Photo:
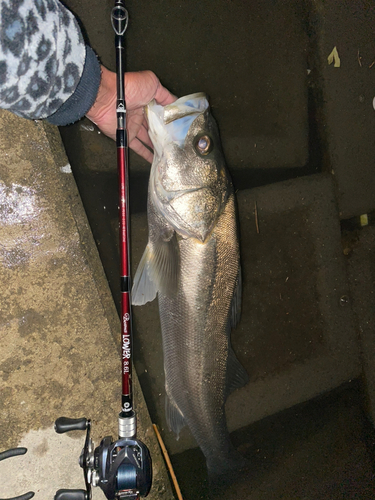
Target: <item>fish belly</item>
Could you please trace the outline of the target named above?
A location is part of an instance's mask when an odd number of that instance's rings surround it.
[[[206,457],[208,465],[226,460],[232,451],[225,420],[224,404],[226,398],[228,357],[230,349],[230,323],[232,311],[232,302],[239,277],[239,251],[233,194],[231,195],[211,234],[203,244],[194,238],[179,239],[180,261],[179,289],[173,298],[159,293],[159,306],[163,343],[166,393],[169,400],[167,407],[167,416],[171,427],[177,434],[183,425],[187,424]]]

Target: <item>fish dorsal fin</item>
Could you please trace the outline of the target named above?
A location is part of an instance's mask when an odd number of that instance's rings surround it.
[[[229,346],[228,358],[227,363],[227,375],[226,396],[229,396],[234,390],[242,387],[249,382],[249,377],[245,369],[241,364],[234,352],[231,346]]]
[[[173,232],[171,238],[167,241],[160,237],[154,242],[147,245],[135,275],[132,291],[132,305],[142,305],[155,299],[157,293],[160,292],[167,296],[172,296],[177,293],[178,281],[179,257],[179,251],[178,244],[175,232]]]
[[[168,425],[171,431],[175,433],[177,441],[179,438],[179,434],[182,429],[186,424],[184,417],[182,413],[172,398],[166,395],[165,408],[165,412]]]
[[[237,285],[233,296],[231,310],[231,326],[232,328],[236,327],[239,322],[241,314],[242,289],[242,278],[241,265],[239,268],[237,281]]]

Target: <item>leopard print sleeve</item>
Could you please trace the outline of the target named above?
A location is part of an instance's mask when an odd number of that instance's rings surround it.
[[[91,48],[86,47],[78,24],[74,16],[57,0],[0,0],[0,107],[7,109],[22,117],[34,119],[53,117],[50,121],[59,125],[73,122],[88,111],[95,99],[100,79],[100,66]],[[63,110],[63,118],[59,110]]]

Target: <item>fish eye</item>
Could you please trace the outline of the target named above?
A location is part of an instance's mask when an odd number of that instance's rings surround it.
[[[195,147],[198,153],[202,155],[207,155],[212,149],[213,144],[211,139],[208,135],[204,135],[199,137],[198,137],[195,144]]]

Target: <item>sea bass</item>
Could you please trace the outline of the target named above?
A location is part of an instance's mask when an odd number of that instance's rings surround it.
[[[248,377],[230,346],[230,332],[239,320],[241,299],[241,274],[234,191],[225,164],[216,123],[211,115],[205,94],[199,93],[184,97],[164,107],[151,102],[146,109],[149,126],[149,134],[154,147],[154,158],[149,179],[148,208],[149,240],[135,276],[132,297],[133,305],[142,305],[158,296],[164,358],[167,421],[171,429],[178,435],[182,427],[187,424],[205,456],[209,475],[219,475],[244,466],[244,461],[231,444],[226,424],[224,406],[227,395],[236,388],[246,384]]]

